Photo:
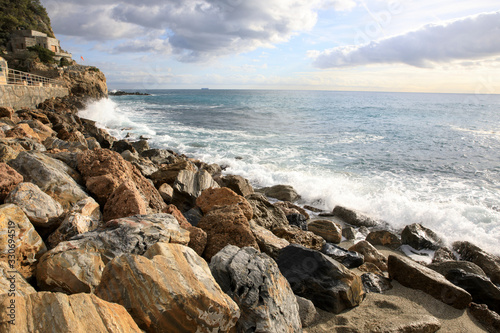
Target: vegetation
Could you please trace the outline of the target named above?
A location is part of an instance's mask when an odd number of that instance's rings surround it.
[[[32,47],[28,47],[28,50],[37,53],[38,57],[42,63],[46,64],[50,64],[55,62],[53,57],[55,56],[55,53],[41,46],[37,45]]]
[[[67,58],[64,57],[60,59],[60,61],[59,66],[62,67],[68,66],[72,64],[71,63]]]
[[[0,0],[0,47],[5,48],[9,39],[9,35],[18,28],[22,28],[36,30],[45,33],[51,37],[55,37],[51,27],[50,20],[45,8],[41,4],[39,0]]]
[[[100,72],[99,68],[92,66],[88,68],[88,71],[99,72]]]

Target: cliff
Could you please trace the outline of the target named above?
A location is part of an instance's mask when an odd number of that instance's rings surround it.
[[[75,65],[65,68],[61,75],[61,79],[64,80],[70,92],[75,95],[87,97],[95,99],[99,99],[107,97],[108,93],[108,89],[106,83],[106,77],[98,68],[90,66]]]

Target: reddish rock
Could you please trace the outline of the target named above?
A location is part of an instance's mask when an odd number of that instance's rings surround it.
[[[202,193],[197,199],[196,202],[197,206],[200,207],[204,214],[206,214],[213,209],[219,207],[233,205],[237,205],[243,212],[245,216],[248,220],[251,220],[253,216],[253,210],[251,206],[245,198],[237,194],[229,188],[223,188],[211,188],[204,191]]]
[[[293,244],[298,244],[313,250],[321,251],[326,241],[321,237],[316,235],[312,232],[303,230],[296,227],[290,226],[286,226],[284,227],[278,227],[273,229],[272,232],[277,236],[284,239]]]
[[[39,143],[41,143],[41,140],[37,133],[27,124],[25,123],[20,123],[22,124],[18,124],[13,128],[5,133],[6,137],[20,138],[24,138],[26,137],[34,140]]]
[[[0,163],[0,204],[3,203],[8,194],[20,183],[23,182],[23,176],[11,167],[4,163]]]
[[[241,248],[248,246],[259,249],[257,242],[250,228],[248,220],[238,205],[232,205],[223,207],[218,209],[214,209],[207,213],[200,221],[197,226],[202,229],[207,233],[207,245],[204,252],[204,257],[209,260],[222,249],[229,244],[237,246]]]
[[[127,180],[114,190],[107,200],[103,212],[103,217],[104,221],[107,221],[123,217],[138,215],[147,215],[147,203],[144,199],[136,186],[136,184],[129,180]]]
[[[361,241],[347,249],[350,251],[354,251],[359,253],[363,255],[365,262],[370,262],[376,265],[379,269],[383,271],[387,271],[387,259],[374,247],[370,243],[366,241]]]

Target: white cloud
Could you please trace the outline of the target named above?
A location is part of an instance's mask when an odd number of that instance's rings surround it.
[[[448,22],[439,25],[431,24],[424,26],[418,30],[357,46],[344,46],[320,52],[312,50],[308,55],[314,59],[314,66],[321,68],[347,67],[373,64],[388,64],[401,63],[419,67],[432,67],[438,63],[446,63],[458,60],[465,60],[484,59],[494,56],[500,55],[500,12],[486,13]]]

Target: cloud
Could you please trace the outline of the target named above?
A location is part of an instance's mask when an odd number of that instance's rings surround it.
[[[296,33],[312,29],[317,22],[317,11],[321,8],[332,7],[338,10],[349,10],[355,6],[354,0],[174,0],[115,1],[105,0],[70,0],[66,1],[52,0],[41,0],[47,6],[56,34],[76,36],[99,41],[123,39],[113,52],[156,52],[160,53],[171,52],[184,62],[197,61],[225,55],[242,53],[261,47],[271,47],[275,44],[289,40]],[[162,41],[146,36],[148,34],[161,35]]]
[[[484,59],[500,54],[500,12],[481,14],[447,22],[439,25],[431,24],[424,26],[418,30],[357,46],[344,46],[320,52],[311,50],[308,55],[314,59],[314,65],[319,68],[330,68],[349,67],[373,64],[388,64],[401,63],[417,67],[432,67],[439,63],[446,63],[457,61]]]

